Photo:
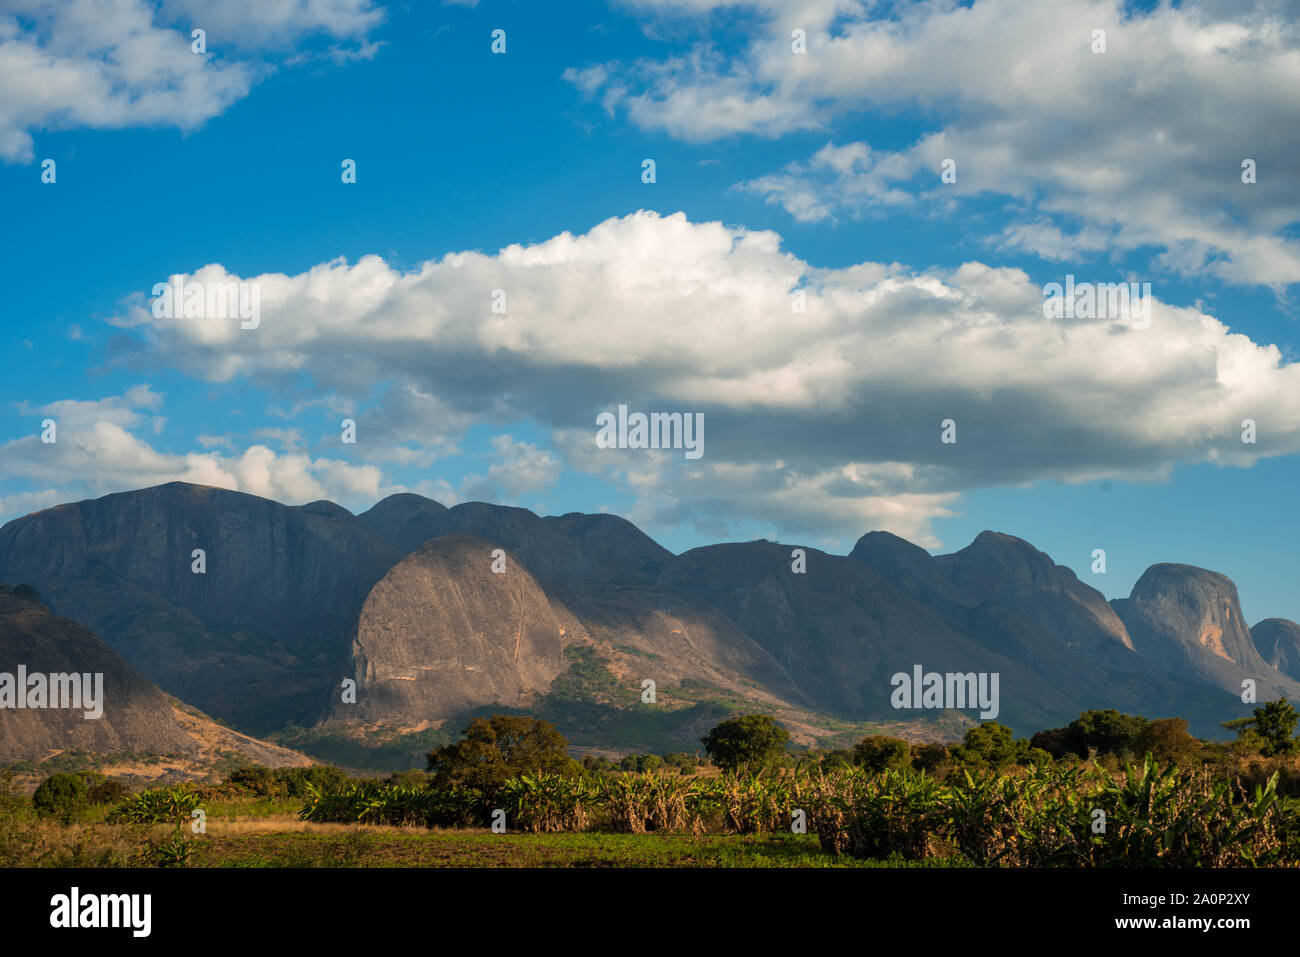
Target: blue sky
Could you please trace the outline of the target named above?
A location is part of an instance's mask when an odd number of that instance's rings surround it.
[[[0,464],[0,516],[172,479],[208,481],[295,503],[327,496],[359,512],[390,491],[413,489],[448,503],[484,498],[550,512],[609,510],[627,515],[675,552],[714,541],[765,537],[844,552],[867,530],[886,527],[937,552],[960,549],[985,527],[1025,537],[1110,597],[1123,596],[1149,563],[1175,560],[1223,571],[1238,583],[1247,620],[1300,616],[1295,580],[1300,399],[1294,290],[1300,275],[1297,190],[1296,18],[1282,5],[941,4],[867,8],[850,0],[608,3],[524,4],[229,3],[216,21],[189,0],[60,6],[0,0],[0,191],[9,301]],[[153,285],[210,266],[262,288],[261,326],[243,331],[226,319],[157,320],[149,312]],[[705,414],[705,456],[593,447],[595,413],[618,406]],[[1045,320],[1041,287],[1070,273],[1082,282],[1149,281],[1155,303],[1148,329],[1120,318]],[[190,52],[190,28],[207,24],[206,54]],[[359,422],[355,446],[338,441],[342,417]],[[940,420],[956,419],[958,442],[940,444]],[[38,440],[44,418],[60,423],[53,447]],[[494,288],[508,293],[505,317],[487,308]],[[1106,575],[1089,571],[1092,549],[1106,549]],[[340,182],[343,159],[357,161],[357,183]],[[1257,442],[1240,441],[1244,417],[1257,421]],[[1256,161],[1257,182],[1241,182],[1242,158]],[[807,291],[807,313],[791,310],[791,290]],[[938,175],[945,158],[956,160],[955,184]],[[496,28],[506,30],[506,53],[489,49]],[[805,31],[806,53],[792,51],[792,29]],[[55,183],[41,182],[44,159],[56,161]],[[655,160],[655,183],[642,182],[643,159]]]

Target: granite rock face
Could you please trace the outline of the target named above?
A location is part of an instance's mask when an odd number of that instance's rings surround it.
[[[666,570],[662,579],[721,609],[783,667],[816,708],[856,718],[903,719],[917,716],[892,710],[890,678],[896,673],[910,674],[917,663],[927,671],[999,673],[1002,686],[1016,689],[1015,696],[1004,696],[999,720],[1030,726],[1072,707],[1069,697],[1017,662],[956,633],[937,615],[861,561],[805,548],[806,572],[792,571],[792,547],[766,542],[710,546],[686,552]]]
[[[52,508],[12,521],[0,529],[0,580],[33,584],[54,611],[90,628],[158,686],[209,713],[260,734],[290,721],[309,722],[323,709],[335,677],[346,658],[352,627],[369,590],[402,556],[401,549],[371,532],[352,514],[329,502],[290,507],[251,495],[182,483],[170,484]],[[204,572],[195,573],[195,550],[203,550]]]
[[[476,536],[457,533],[430,539],[396,565],[372,589],[361,610],[352,647],[353,670],[358,689],[356,705],[336,702],[329,717],[341,722],[413,727],[491,704],[521,707],[542,694],[566,665],[563,649],[574,642],[590,641],[581,623],[561,603],[553,602],[521,561],[503,550],[494,558],[497,545]],[[502,572],[491,570],[499,560]]]
[[[1300,624],[1286,619],[1272,618],[1261,621],[1251,629],[1252,642],[1263,659],[1274,668],[1294,679],[1300,680]]]
[[[0,580],[33,584],[54,612],[92,631],[160,689],[254,734],[295,726],[374,731],[421,731],[490,707],[527,709],[545,700],[570,672],[576,650],[599,659],[609,695],[637,701],[643,679],[654,679],[671,708],[712,701],[781,715],[809,739],[844,721],[932,718],[891,708],[891,676],[916,666],[942,673],[998,673],[1001,677],[1000,720],[1025,733],[1066,723],[1086,708],[1114,708],[1155,717],[1185,716],[1202,735],[1251,710],[1239,700],[1242,679],[1256,680],[1259,699],[1299,695],[1297,625],[1272,619],[1248,631],[1229,579],[1191,566],[1153,565],[1124,600],[1113,602],[1021,538],[986,531],[957,553],[935,556],[893,534],[868,532],[846,557],[804,547],[804,571],[794,571],[793,547],[765,541],[704,547],[676,556],[616,515],[571,513],[543,518],[525,509],[474,502],[448,508],[416,494],[391,495],[358,517],[329,501],[291,507],[237,492],[175,483],[39,511],[0,528]],[[344,703],[340,690],[348,677],[357,681],[357,702]],[[491,571],[497,548],[505,555],[506,573]],[[194,572],[196,548],[204,552],[204,573]]]
[[[1175,678],[1137,653],[1125,626],[1099,592],[1080,582],[1074,574],[1019,538],[985,531],[968,548],[951,555],[933,557],[919,547],[887,533],[873,532],[861,538],[850,556],[865,563],[918,600],[960,635],[1025,667],[1070,698],[1071,718],[1082,710],[1112,708],[1129,713],[1184,716],[1203,733],[1216,733],[1225,708],[1233,705],[1197,677]]]
[[[1125,623],[1141,656],[1175,675],[1203,680],[1226,692],[1241,695],[1243,679],[1255,680],[1259,701],[1282,696],[1294,697],[1300,690],[1300,684],[1274,668],[1259,654],[1241,611],[1236,587],[1227,576],[1194,566],[1177,564],[1159,564],[1149,567],[1135,585],[1129,597],[1112,603]]]
[[[398,493],[387,497],[368,510],[357,516],[361,523],[381,538],[393,544],[405,554],[409,554],[429,539],[442,533],[437,520],[449,510],[440,503],[414,493]]]
[[[1080,581],[1072,570],[1056,564],[1050,557],[1021,539],[985,530],[966,549],[936,558],[936,564],[958,591],[971,604],[990,602],[1020,613],[1054,635],[1070,649],[1111,661],[1123,661],[1125,652],[1135,648],[1125,626],[1100,592]]]

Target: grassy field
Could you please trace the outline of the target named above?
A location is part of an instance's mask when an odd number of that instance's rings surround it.
[[[538,770],[461,780],[416,771],[358,780],[333,767],[238,768],[220,782],[131,789],[99,773],[53,773],[28,795],[14,770],[0,769],[0,867],[482,867],[1208,867],[1300,867],[1300,806],[1292,760],[1225,766],[1191,756],[1185,768],[1147,754],[1141,762],[1056,761],[1045,751],[996,767],[956,765],[966,747],[950,750],[935,774],[905,761],[931,757],[898,741],[896,766],[806,765],[689,773],[682,762],[636,771],[580,765],[566,757],[557,770]],[[472,752],[464,767],[480,771]],[[484,827],[505,824],[505,834]]]
[[[861,861],[828,855],[819,848],[816,836],[784,834],[772,835],[703,835],[580,833],[538,834],[494,834],[487,830],[428,830],[424,828],[311,824],[290,819],[272,818],[253,822],[233,822],[212,826],[192,865],[220,867],[844,867],[884,866],[885,862]]]
[[[722,833],[701,835],[588,833],[496,834],[486,829],[429,829],[422,827],[314,823],[302,821],[281,802],[242,802],[229,805],[211,804],[205,835],[183,835],[184,861],[163,856],[176,830],[169,825],[116,825],[93,819],[65,825],[24,816],[0,828],[0,862],[5,866],[133,867],[147,866],[312,868],[379,867],[832,867],[943,866],[941,862],[870,861],[829,855],[820,849],[816,836],[787,834],[741,835]]]

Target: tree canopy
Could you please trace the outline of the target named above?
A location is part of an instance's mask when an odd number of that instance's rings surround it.
[[[1286,754],[1295,750],[1297,743],[1293,738],[1300,715],[1284,696],[1254,709],[1252,717],[1226,722],[1222,726],[1238,732],[1238,741],[1266,756]]]
[[[789,739],[789,733],[770,716],[762,714],[751,714],[731,718],[719,723],[701,741],[714,764],[724,770],[735,771],[742,767],[756,768],[771,762],[783,752],[785,744]]]
[[[523,773],[540,771],[566,773],[573,771],[577,765],[566,753],[567,739],[549,722],[524,716],[494,715],[489,718],[475,718],[464,731],[462,740],[429,752],[427,768],[433,775],[433,784],[440,787],[453,786],[473,788],[487,794],[493,793],[507,780]]]

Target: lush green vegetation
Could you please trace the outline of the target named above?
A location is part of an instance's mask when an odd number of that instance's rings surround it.
[[[789,733],[769,716],[760,714],[751,714],[728,719],[715,727],[702,739],[702,743],[714,764],[726,771],[735,771],[741,768],[761,767],[770,763],[782,752],[789,739]]]
[[[1287,808],[1277,795],[1276,774],[1250,792],[1202,769],[1190,771],[1148,760],[1113,773],[1099,767],[1062,767],[1046,761],[1008,773],[963,770],[942,784],[921,770],[888,768],[880,772],[841,767],[828,772],[787,770],[690,778],[652,774],[619,774],[601,778],[530,772],[507,782],[493,803],[472,791],[360,786],[311,796],[303,810],[302,819],[315,822],[363,822],[446,827],[489,824],[494,804],[504,811],[508,830],[535,833],[599,830],[638,834],[657,832],[758,834],[790,831],[800,812],[826,852],[862,858],[950,859],[981,866],[1250,866],[1300,863],[1294,803]]]
[[[234,768],[218,783],[155,787],[131,794],[98,771],[55,772],[29,798],[14,792],[12,769],[0,781],[0,866],[167,866],[572,865],[591,864],[797,866],[853,863],[930,866],[1297,866],[1300,862],[1300,754],[1294,735],[1298,716],[1285,700],[1261,705],[1229,744],[1195,740],[1178,719],[1153,721],[1112,711],[1086,712],[1069,725],[1022,740],[992,721],[969,729],[958,744],[915,743],[869,734],[853,750],[797,751],[787,745],[784,729],[762,714],[727,719],[701,740],[714,763],[681,752],[576,761],[568,755],[564,738],[547,721],[503,714],[470,722],[459,741],[429,751],[428,770],[355,780],[337,768]]]

